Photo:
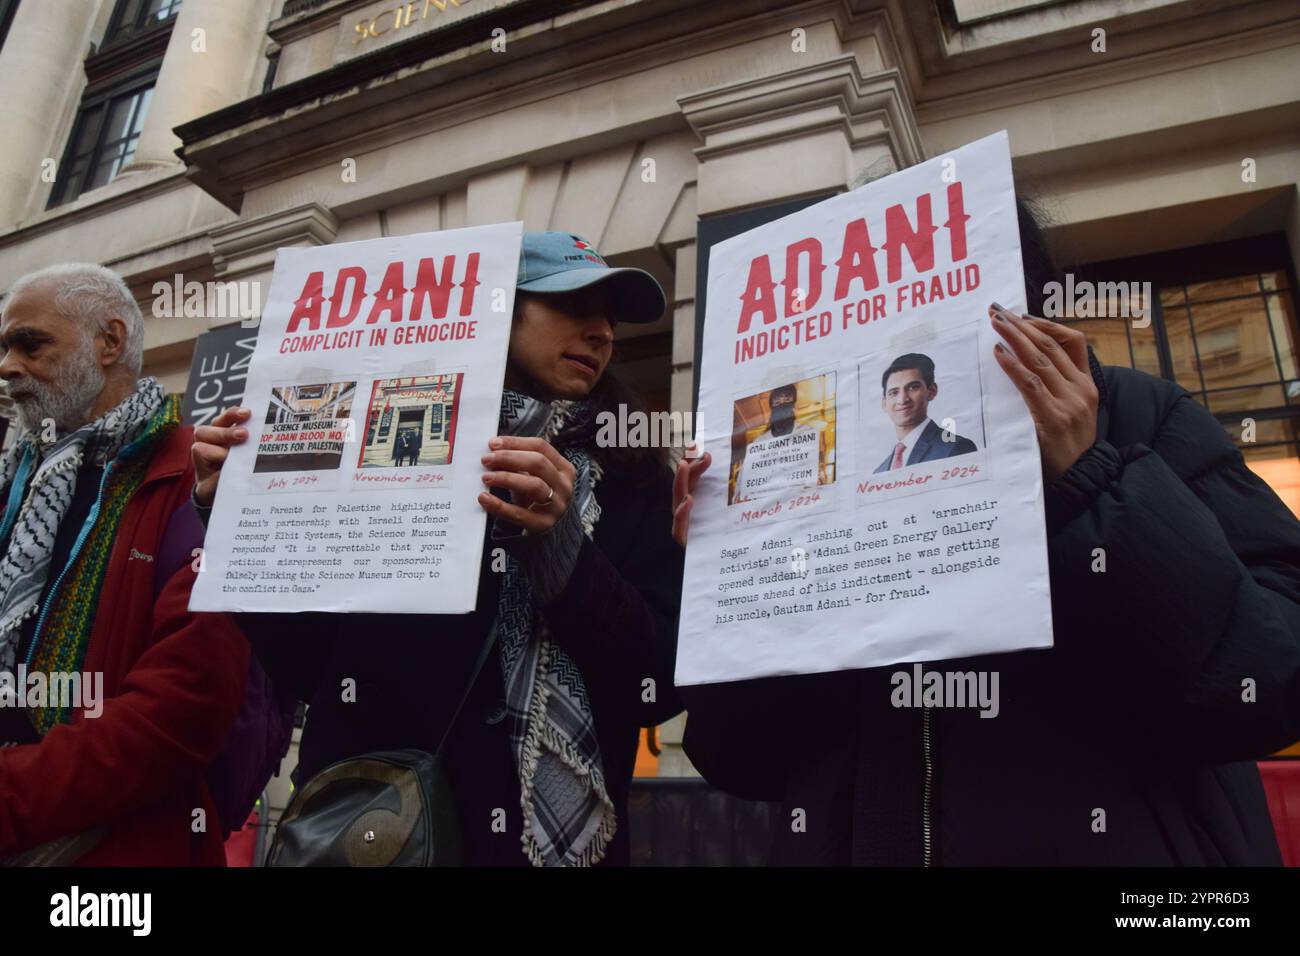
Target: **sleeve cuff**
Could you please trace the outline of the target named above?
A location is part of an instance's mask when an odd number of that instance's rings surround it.
[[[1048,532],[1053,533],[1068,524],[1089,507],[1096,498],[1120,476],[1124,461],[1117,449],[1106,441],[1098,440],[1063,474],[1047,486],[1045,493],[1045,509]]]
[[[191,504],[206,531],[212,511],[212,507],[205,507],[200,505],[195,498],[195,493],[197,486],[195,485],[191,492]]]
[[[551,601],[562,593],[572,576],[585,537],[576,505],[573,501],[553,527],[541,535],[521,533],[509,534],[502,532],[502,525],[494,522],[491,540],[502,545],[522,566],[532,586],[535,596],[545,603]]]

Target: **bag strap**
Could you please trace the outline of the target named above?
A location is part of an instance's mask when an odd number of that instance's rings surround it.
[[[456,722],[474,687],[492,648],[496,642],[497,632],[497,624],[494,620],[473,667],[469,681],[433,754],[435,758],[439,756]]]

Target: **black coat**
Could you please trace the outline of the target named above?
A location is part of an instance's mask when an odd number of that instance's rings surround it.
[[[976,709],[904,709],[891,707],[889,674],[912,665],[682,689],[688,709],[685,750],[712,783],[744,797],[784,801],[787,821],[803,809],[806,833],[786,823],[777,828],[774,863],[919,865],[926,861],[927,825],[930,863],[949,865],[1083,865],[1278,864],[1280,857],[1254,761],[1300,739],[1300,523],[1247,465],[1222,426],[1180,387],[1133,370],[1097,366],[1092,369],[1101,394],[1097,443],[1045,493],[1055,647],[927,665],[927,669],[1000,672],[1000,715],[982,719]],[[1099,548],[1105,551],[1105,572],[1093,571]],[[1254,703],[1243,688],[1254,682]]]
[[[464,689],[496,611],[501,575],[492,570],[492,549],[500,544],[486,536],[475,612],[464,615],[330,614],[246,614],[237,616],[276,685],[309,702],[295,779],[299,785],[335,761],[373,751],[412,748],[433,752]],[[581,670],[589,692],[607,787],[620,823],[602,862],[611,866],[629,863],[627,800],[641,727],[657,725],[682,710],[672,685],[683,554],[671,537],[671,475],[665,471],[662,479],[637,488],[608,475],[595,488],[602,512],[592,540],[584,540],[568,586],[543,609],[555,638]],[[498,717],[502,683],[499,655],[492,651],[449,738],[443,758],[455,794],[467,865],[527,866],[521,846],[520,790],[506,722]],[[355,702],[343,701],[343,681],[355,681]],[[506,832],[491,828],[497,809],[505,810]],[[648,678],[656,682],[653,701],[642,683]]]

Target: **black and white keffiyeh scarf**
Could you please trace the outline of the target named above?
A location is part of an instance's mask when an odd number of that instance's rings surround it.
[[[40,599],[47,582],[56,535],[72,501],[80,468],[87,458],[103,466],[143,431],[164,401],[164,390],[155,378],[140,379],[133,393],[103,416],[52,442],[42,442],[40,432],[26,431],[0,462],[0,489],[9,489],[0,526],[0,542],[8,538],[8,545],[0,559],[0,669],[13,673],[23,622],[40,610]]]
[[[616,810],[606,790],[603,766],[588,693],[579,669],[549,631],[524,568],[510,557],[502,585],[496,622],[504,687],[506,712],[521,789],[524,852],[534,866],[590,866],[600,861],[617,828]],[[546,403],[507,389],[503,397],[500,427],[501,434],[546,437],[578,472],[570,508],[577,509],[585,535],[590,538],[601,513],[593,491],[601,475],[600,466],[584,451],[594,434],[594,411],[585,403],[561,401]]]

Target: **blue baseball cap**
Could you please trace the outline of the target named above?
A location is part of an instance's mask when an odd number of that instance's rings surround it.
[[[531,293],[566,293],[600,284],[608,294],[612,321],[647,323],[659,320],[666,308],[666,297],[658,281],[646,271],[630,267],[609,267],[594,246],[578,235],[550,231],[546,232],[524,232],[516,288]]]

